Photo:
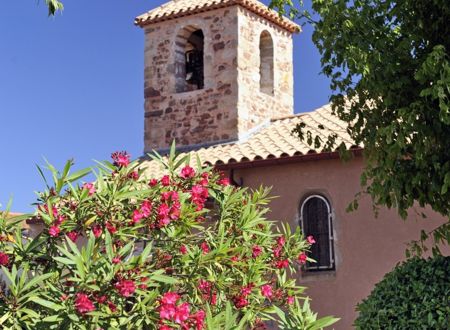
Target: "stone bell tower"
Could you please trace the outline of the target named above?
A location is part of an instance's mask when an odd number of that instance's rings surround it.
[[[257,0],[173,0],[136,18],[136,24],[145,30],[145,151],[166,150],[174,138],[179,148],[192,149],[214,144],[241,141],[274,118],[293,114],[293,85],[292,34],[300,30],[299,26],[269,9]]]

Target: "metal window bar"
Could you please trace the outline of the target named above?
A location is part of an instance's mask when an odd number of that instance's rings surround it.
[[[315,197],[325,204],[327,212],[327,216],[326,221],[328,236],[328,248],[327,265],[319,265],[326,260],[316,260],[318,263],[310,263],[308,262],[305,266],[306,270],[311,271],[329,270],[333,270],[335,266],[334,253],[334,242],[332,220],[332,211],[329,203],[327,199],[322,196],[318,195],[311,195],[304,200],[301,207],[300,212],[300,222],[305,236],[312,233],[305,232],[305,227],[308,231],[310,227],[307,220],[305,222],[305,206],[308,202],[312,202]],[[318,255],[320,258],[320,247],[318,247]],[[316,237],[318,242],[319,237]],[[319,218],[318,221],[322,221]],[[319,245],[319,242],[315,243]]]

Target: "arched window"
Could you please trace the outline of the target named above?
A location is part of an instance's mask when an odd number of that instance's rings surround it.
[[[315,263],[311,262],[307,262],[306,267],[307,270],[315,271],[320,270],[330,270],[335,268],[332,220],[332,212],[330,204],[326,198],[320,195],[311,195],[305,199],[301,205],[300,212],[300,220],[303,232],[305,236],[313,236],[316,242],[316,243],[311,246],[311,250],[308,256],[316,261]]]
[[[175,76],[176,92],[183,92],[201,89],[204,87],[204,63],[203,59],[204,49],[204,35],[202,30],[191,26],[188,26],[181,30],[176,39],[175,62]]]
[[[274,49],[272,37],[268,31],[263,31],[260,36],[260,42],[259,46],[260,54],[260,91],[267,94],[272,95],[274,94]]]

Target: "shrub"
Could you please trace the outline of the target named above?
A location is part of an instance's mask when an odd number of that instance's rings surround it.
[[[382,281],[377,284],[369,297],[357,306],[359,315],[355,322],[357,329],[437,329],[449,329],[450,321],[450,257],[439,256],[428,260],[415,258],[405,262],[386,275]]]
[[[24,217],[0,220],[0,261],[7,280],[0,294],[0,326],[7,329],[262,329],[266,320],[275,320],[284,329],[320,329],[337,321],[329,316],[318,320],[309,307],[308,299],[302,295],[304,288],[297,285],[287,274],[296,270],[296,263],[305,262],[303,256],[310,246],[298,228],[294,233],[286,224],[279,230],[264,217],[269,199],[267,189],[251,191],[230,186],[227,180],[208,168],[193,168],[188,165],[190,159],[177,157],[173,150],[164,165],[168,174],[158,179],[146,180],[137,162],[130,162],[128,154],[121,152],[112,154],[113,162],[101,162],[96,170],[83,170],[70,175],[71,165],[69,161],[61,173],[49,165],[53,181],[39,196],[35,216],[43,222],[44,230],[36,237],[22,237],[21,228]],[[80,179],[91,172],[97,176],[95,182],[78,183]]]

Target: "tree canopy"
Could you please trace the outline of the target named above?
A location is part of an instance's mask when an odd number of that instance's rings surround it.
[[[408,0],[311,0],[312,11],[306,11],[302,0],[296,3],[291,0],[272,0],[269,6],[304,23],[312,23],[314,27],[313,40],[321,55],[322,73],[331,79],[333,114],[348,123],[347,131],[357,144],[363,145],[367,162],[361,180],[365,192],[372,197],[374,204],[397,208],[401,217],[407,217],[407,212],[416,202],[421,206],[430,206],[434,210],[446,216],[450,216],[450,154],[447,149],[447,143],[450,139],[450,23],[450,3],[446,0],[432,0],[428,1]],[[450,221],[432,232],[435,242],[450,242]],[[58,0],[46,0],[50,16],[63,9],[62,3]],[[328,141],[320,141],[329,149],[335,141],[331,135]],[[424,244],[415,244],[415,250],[420,253]],[[430,233],[422,233],[421,242],[425,241]],[[296,133],[302,136],[301,127],[297,128]],[[317,138],[310,143],[318,143]],[[318,17],[317,21],[310,17]]]
[[[51,16],[55,15],[58,11],[62,11],[64,7],[62,2],[58,0],[45,0],[46,4],[48,8],[48,12],[49,16]]]
[[[313,0],[311,16],[303,10],[303,3],[295,4],[289,0],[274,0],[271,5],[283,13],[289,12],[292,16],[314,25],[313,40],[321,55],[322,71],[331,81],[333,111],[336,116],[348,123],[347,131],[357,144],[364,146],[364,152],[367,162],[361,180],[365,192],[371,195],[374,204],[397,208],[402,217],[407,217],[407,210],[417,203],[421,206],[430,206],[434,210],[446,216],[450,215],[450,154],[447,143],[450,139],[450,3],[446,0]],[[435,242],[450,242],[450,224],[446,223],[432,232]],[[416,252],[421,252],[421,244],[415,244]],[[422,233],[421,240],[426,240],[429,233]],[[330,136],[330,141],[321,141],[327,146],[334,140]],[[301,134],[301,126],[296,132]],[[310,17],[319,17],[315,21]]]

